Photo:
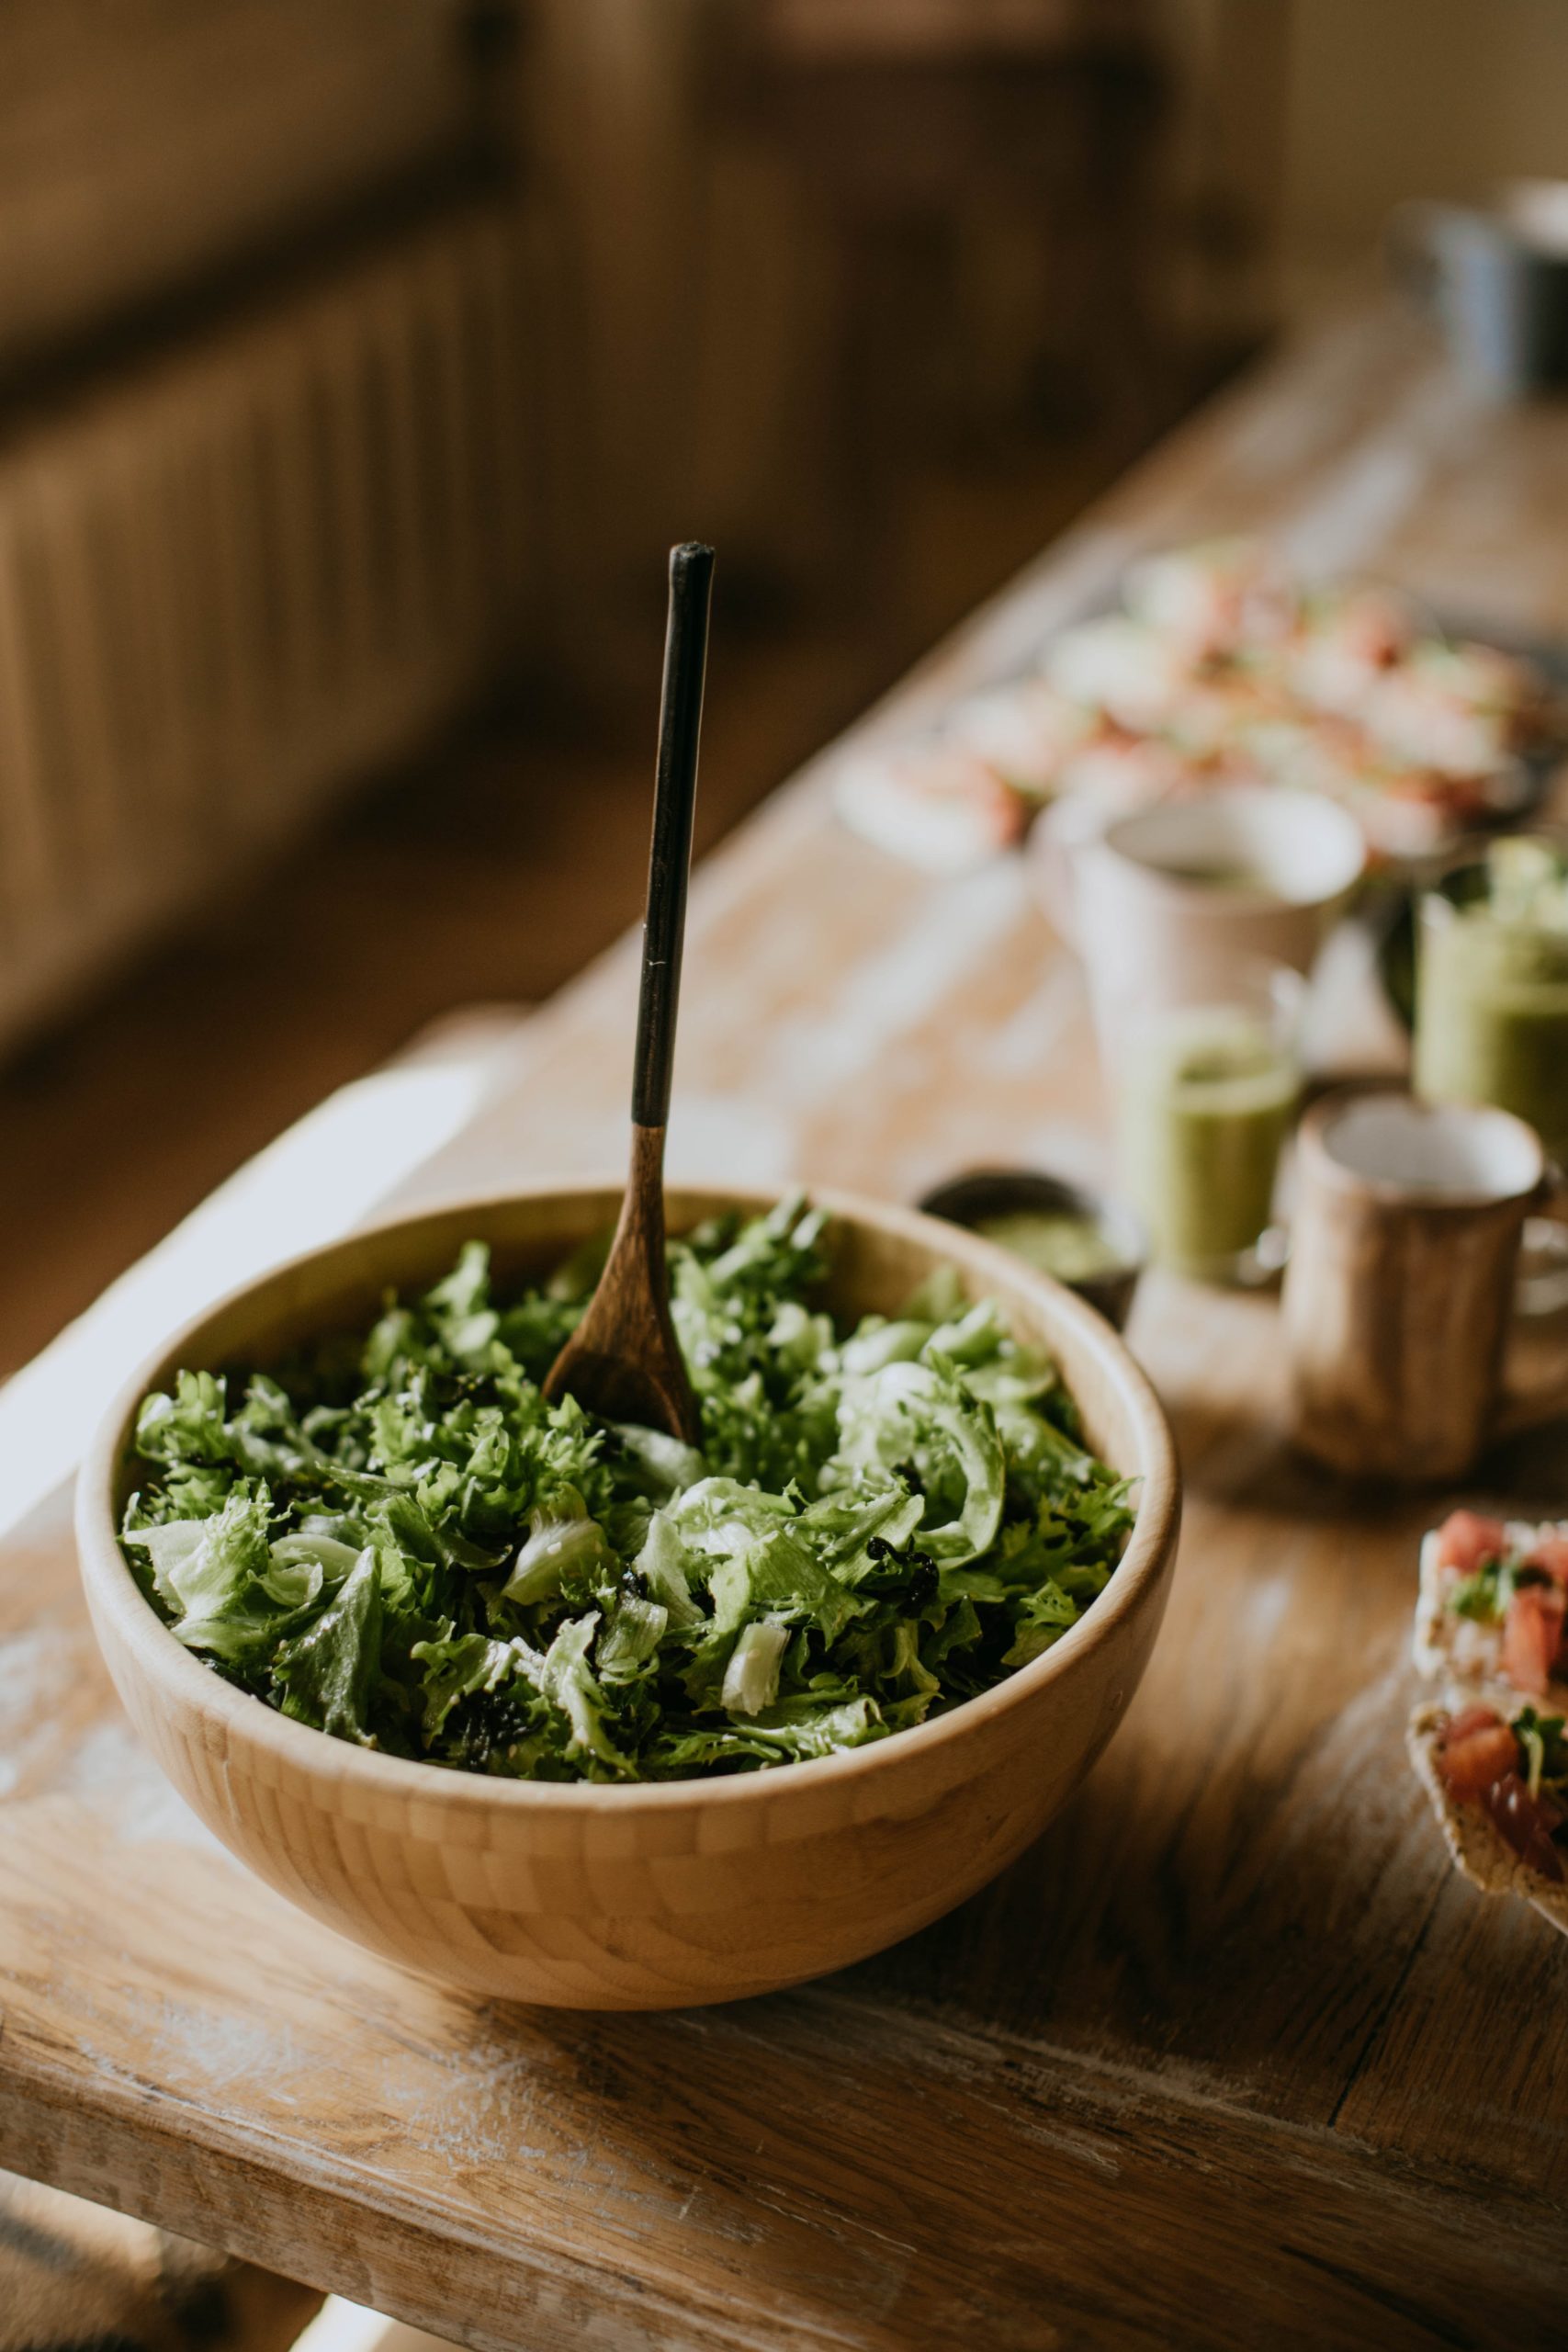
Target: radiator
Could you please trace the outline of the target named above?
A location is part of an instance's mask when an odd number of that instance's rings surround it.
[[[283,841],[342,786],[413,743],[481,681],[516,630],[531,538],[525,508],[521,240],[511,208],[470,203],[298,295],[117,379],[0,443],[0,1044],[16,1039],[220,880]]]

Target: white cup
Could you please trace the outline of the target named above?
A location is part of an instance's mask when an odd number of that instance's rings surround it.
[[[1260,960],[1308,972],[1327,929],[1364,869],[1367,850],[1361,830],[1345,808],[1319,795],[1270,786],[1237,785],[1125,814],[1065,845],[1047,887],[1049,910],[1085,960],[1100,1034],[1105,1038],[1128,1012],[1193,1001],[1195,991],[1224,1001]]]

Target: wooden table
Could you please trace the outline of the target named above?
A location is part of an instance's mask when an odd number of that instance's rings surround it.
[[[230,1862],[166,1792],[118,1716],[77,1602],[63,1494],[0,1555],[0,1708],[12,1793],[0,1817],[0,2161],[481,2346],[730,2347],[1405,2346],[1562,2343],[1568,2270],[1568,1947],[1523,1906],[1485,1903],[1454,1875],[1400,1750],[1416,1533],[1450,1498],[1352,1500],[1292,1461],[1279,1436],[1275,1306],[1150,1280],[1131,1329],[1179,1424],[1190,1498],[1168,1628],[1122,1733],[1066,1815],[1021,1862],[960,1912],[883,1958],[807,1989],[722,2011],[605,2018],[489,2007],[418,1983],[316,1928]],[[694,887],[673,1171],[774,1181],[791,1172],[906,1197],[939,1172],[992,1155],[1089,1166],[1100,1141],[1078,991],[1013,863],[932,884],[841,833],[829,813],[829,754],[711,860]],[[1182,434],[873,716],[886,727],[989,674],[1104,592],[1138,545],[1235,526],[1265,526],[1320,560],[1369,564],[1499,626],[1568,634],[1568,425],[1561,412],[1484,413],[1438,368],[1417,330],[1375,304],[1317,332]],[[625,944],[528,1024],[503,1098],[403,1189],[407,1203],[620,1162],[635,958]],[[1467,1494],[1568,1509],[1562,1434],[1489,1466]]]

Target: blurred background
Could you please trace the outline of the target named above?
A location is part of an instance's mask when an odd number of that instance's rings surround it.
[[[0,1374],[16,1366],[279,1127],[455,1009],[486,1005],[502,1029],[636,918],[643,882],[666,546],[699,535],[720,548],[698,846],[710,842],[1249,355],[1366,269],[1390,208],[1410,196],[1477,198],[1507,175],[1568,175],[1568,8],[1551,0],[5,0],[0,38]]]

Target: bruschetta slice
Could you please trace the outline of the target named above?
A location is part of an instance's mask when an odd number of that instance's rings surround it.
[[[1568,1522],[1506,1521],[1460,1510],[1423,1539],[1414,1641],[1415,1663],[1425,1678],[1464,1686],[1478,1696],[1498,1687],[1568,1713]]]
[[[1458,1870],[1488,1895],[1519,1894],[1563,1933],[1568,1933],[1568,1744],[1563,1719],[1516,1702],[1511,1711],[1478,1702],[1465,1704],[1423,1704],[1410,1717],[1406,1737],[1411,1760],[1427,1791]]]

